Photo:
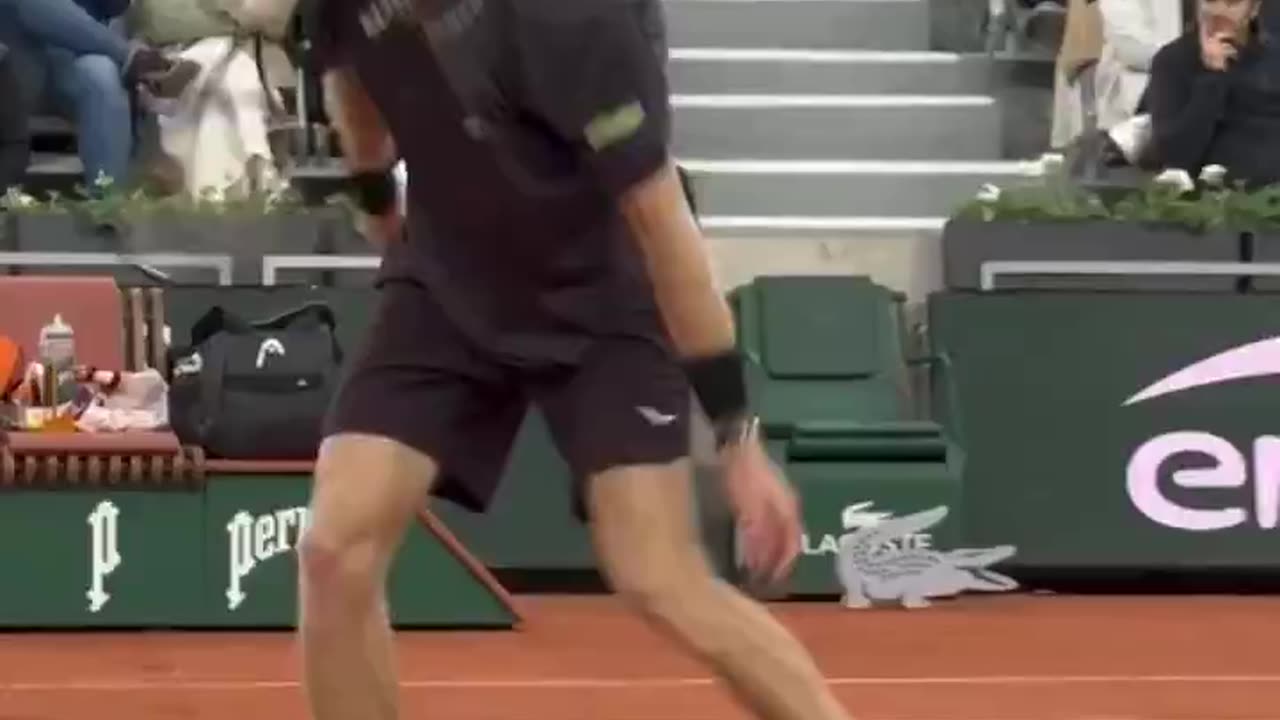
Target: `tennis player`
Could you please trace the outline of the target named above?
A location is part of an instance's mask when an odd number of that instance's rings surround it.
[[[369,235],[382,246],[381,304],[369,335],[333,405],[315,477],[309,527],[301,543],[301,630],[307,694],[316,720],[392,720],[397,717],[397,685],[384,589],[390,565],[419,504],[429,492],[482,512],[494,494],[515,434],[530,404],[539,406],[577,481],[575,505],[589,524],[603,573],[627,605],[709,664],[759,717],[777,720],[843,720],[847,717],[805,650],[767,611],[715,577],[698,539],[691,504],[689,445],[690,386],[713,423],[727,493],[744,538],[747,566],[764,580],[784,577],[799,551],[798,501],[764,454],[748,404],[734,328],[668,151],[670,115],[663,61],[653,47],[659,0],[318,0],[308,11],[310,35]],[[408,165],[407,232],[390,170],[399,157]]]

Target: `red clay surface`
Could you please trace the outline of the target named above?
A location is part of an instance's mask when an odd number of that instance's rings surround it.
[[[838,694],[859,720],[1280,720],[1280,599],[1199,597],[1160,598],[974,597],[919,611],[846,611],[833,604],[778,605],[775,612],[811,647]],[[747,717],[705,671],[630,618],[609,598],[520,599],[527,621],[519,632],[402,632],[400,638],[404,717],[449,720],[739,720]],[[305,720],[291,634],[132,633],[115,635],[0,635],[0,720]]]

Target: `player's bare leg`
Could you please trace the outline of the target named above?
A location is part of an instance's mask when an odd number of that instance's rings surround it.
[[[300,630],[307,697],[314,720],[394,720],[398,715],[398,690],[385,590],[390,565],[416,510],[424,503],[436,473],[436,464],[425,455],[388,439],[361,435],[340,435],[329,438],[320,451],[310,509],[309,526],[300,544]]]
[[[603,570],[616,591],[634,609],[711,665],[742,701],[764,720],[849,720],[849,716],[834,697],[807,651],[767,610],[715,576],[704,553],[692,514],[690,462],[683,461],[664,466],[633,466],[607,471],[592,479],[588,491],[593,537]]]

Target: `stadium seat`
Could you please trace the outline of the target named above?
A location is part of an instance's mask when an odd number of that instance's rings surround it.
[[[892,292],[861,277],[797,277],[775,276],[759,278],[731,295],[737,319],[740,346],[750,356],[749,379],[751,395],[769,437],[787,437],[812,423],[829,423],[903,421],[905,376],[896,300]]]
[[[908,363],[904,357],[898,296],[864,277],[762,277],[732,294],[741,348],[749,355],[749,390],[761,422],[770,456],[784,466],[801,499],[807,531],[805,551],[790,582],[789,592],[795,595],[828,594],[839,592],[830,557],[830,540],[851,529],[841,525],[845,508],[871,501],[880,512],[903,514],[947,505],[953,517],[932,533],[933,542],[958,537],[961,452],[936,422],[914,418],[908,391]]]

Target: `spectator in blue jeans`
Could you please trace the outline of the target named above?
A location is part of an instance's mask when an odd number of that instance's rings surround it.
[[[61,111],[66,112],[77,126],[79,149],[87,183],[91,188],[100,174],[125,183],[133,144],[132,119],[129,88],[143,85],[151,95],[161,100],[178,98],[201,70],[193,63],[171,61],[154,49],[128,41],[108,24],[128,8],[129,0],[0,0],[0,41],[9,45],[17,56],[22,78],[43,77],[45,82],[23,83],[29,106],[46,88]]]

